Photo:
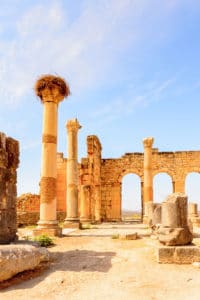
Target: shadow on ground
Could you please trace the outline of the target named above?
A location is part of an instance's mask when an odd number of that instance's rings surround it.
[[[91,272],[108,272],[112,265],[110,260],[117,254],[114,252],[100,252],[85,250],[80,250],[76,249],[76,250],[64,252],[56,252],[52,253],[53,262],[56,266],[56,269],[64,271],[73,271],[78,272],[82,271]]]
[[[75,249],[77,250],[62,252],[55,252],[51,253],[51,261],[48,263],[43,263],[34,270],[25,271],[20,273],[16,275],[10,279],[0,283],[0,290],[2,290],[10,287],[13,289],[21,289],[20,283],[25,283],[23,282],[35,278],[35,280],[29,283],[29,288],[31,288],[38,284],[39,282],[44,280],[44,278],[48,276],[52,273],[57,271],[76,272],[108,272],[112,265],[110,260],[117,254],[114,252],[101,252],[85,250],[81,250]]]

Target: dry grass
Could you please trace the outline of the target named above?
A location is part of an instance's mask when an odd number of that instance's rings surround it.
[[[57,88],[59,89],[59,93],[64,97],[66,97],[70,95],[70,90],[69,86],[63,78],[56,76],[48,74],[46,75],[42,75],[36,82],[34,89],[37,96],[42,100],[42,91],[47,88],[51,90]]]

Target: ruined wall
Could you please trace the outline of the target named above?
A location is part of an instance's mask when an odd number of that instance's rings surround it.
[[[143,167],[144,153],[127,153],[120,158],[112,159],[102,159],[101,156],[102,147],[98,137],[92,135],[87,137],[87,157],[81,159],[81,163],[78,164],[79,183],[78,190],[80,191],[82,185],[86,185],[88,189],[88,199],[90,215],[89,218],[92,220],[106,220],[110,221],[115,220],[120,220],[121,218],[122,181],[124,176],[131,173],[139,176],[141,184],[141,209],[143,214],[143,190],[144,172]],[[172,192],[185,192],[185,182],[187,174],[194,172],[200,172],[200,151],[159,152],[157,148],[152,148],[152,171],[153,177],[160,173],[166,173],[171,177],[172,185]],[[63,153],[57,153],[57,212],[62,213],[63,219],[66,212],[66,194],[67,184],[66,179],[67,159],[63,157]],[[80,206],[80,192],[79,194],[79,208]]]
[[[17,172],[16,172],[19,162],[19,142],[9,137],[6,137],[4,133],[0,133],[0,243],[8,243],[16,239],[16,197],[17,191],[16,187],[17,179]]]
[[[18,197],[17,198],[16,204],[17,210],[17,226],[19,227],[24,226],[37,224],[39,220],[40,214],[40,196],[35,194],[25,193],[27,194],[23,194]],[[57,220],[61,222],[65,219],[66,213],[65,215],[64,207],[63,210],[59,211],[57,209]]]
[[[89,189],[89,196],[90,198],[88,202],[90,203],[90,218],[93,220],[99,221],[101,217],[101,161],[101,145],[99,140],[96,136],[92,135],[87,137],[87,158],[82,159],[81,164],[79,167],[79,175],[80,179],[79,184],[86,185],[88,185]],[[79,189],[80,191],[80,187],[79,185]]]
[[[130,173],[133,173],[137,175],[141,178],[141,182],[143,182],[143,154],[139,153],[131,153],[133,154],[128,153],[118,159],[102,159],[101,166],[101,201],[102,205],[101,207],[102,215],[103,219],[108,220],[121,220],[121,189],[123,176]]]
[[[17,223],[18,227],[22,226],[23,225],[29,225],[36,224],[39,220],[40,200],[40,199],[39,195],[27,193],[28,194],[23,194],[17,198]]]

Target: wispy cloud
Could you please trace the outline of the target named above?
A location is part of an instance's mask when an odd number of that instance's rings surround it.
[[[105,1],[93,1],[89,0],[81,1],[82,9],[76,17],[72,18],[67,9],[67,4],[63,1],[52,1],[37,4],[38,2],[33,3],[17,14],[8,22],[5,17],[0,25],[5,30],[10,30],[9,38],[5,39],[0,37],[0,93],[3,101],[11,103],[17,103],[26,95],[32,92],[32,87],[37,76],[41,74],[50,72],[60,74],[68,79],[72,87],[72,91],[79,91],[106,83],[117,76],[116,65],[120,63],[121,55],[125,53],[130,46],[134,49],[133,44],[137,47],[137,43],[141,38],[144,33],[145,21],[145,16],[151,7],[146,1],[117,0]],[[149,12],[156,11],[154,6]],[[5,14],[9,14],[5,6]],[[155,13],[159,16],[159,11]],[[174,3],[178,1],[170,1]]]
[[[132,90],[127,92],[127,96],[123,95],[123,97],[119,97],[104,105],[102,109],[101,108],[92,114],[94,118],[101,117],[101,120],[105,122],[109,122],[115,119],[123,118],[133,113],[138,109],[147,107],[154,102],[163,100],[163,97],[173,85],[176,81],[175,77],[174,77],[161,82],[154,83],[156,82],[146,84],[146,86],[142,94],[137,94]]]

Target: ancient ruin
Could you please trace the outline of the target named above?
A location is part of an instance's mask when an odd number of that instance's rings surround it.
[[[131,173],[139,176],[141,184],[141,202],[142,220],[145,224],[152,225],[152,219],[156,218],[153,223],[158,223],[161,216],[160,204],[154,203],[153,188],[153,179],[158,173],[167,173],[171,178],[173,193],[185,193],[185,184],[186,176],[192,172],[200,172],[200,151],[159,152],[158,148],[152,148],[153,142],[153,138],[147,138],[143,140],[144,148],[144,153],[127,153],[120,158],[110,159],[102,158],[102,147],[98,137],[91,135],[87,137],[87,157],[81,159],[80,164],[77,160],[77,134],[80,127],[77,119],[67,121],[68,139],[68,157],[65,158],[63,153],[57,153],[56,158],[56,203],[57,219],[62,220],[65,218],[65,226],[68,227],[79,220],[84,223],[106,221],[121,221],[122,217],[122,181],[124,176]],[[196,204],[189,204],[190,221],[196,226],[200,225]],[[46,204],[41,205],[43,211]],[[29,212],[31,212],[31,207],[28,208]],[[194,211],[191,212],[192,206]]]
[[[153,138],[148,138],[144,139],[144,153],[128,153],[117,159],[107,159],[101,157],[102,146],[99,140],[96,136],[92,135],[87,137],[87,158],[82,158],[78,166],[78,173],[79,181],[78,185],[79,195],[79,215],[94,222],[97,221],[119,221],[122,217],[121,199],[122,185],[122,179],[127,174],[133,173],[140,177],[141,185],[141,207],[144,223],[148,215],[145,215],[145,204],[151,202],[155,206],[153,199],[153,188],[152,181],[154,176],[160,173],[167,173],[171,178],[174,193],[180,192],[185,193],[185,180],[187,175],[192,172],[200,172],[200,151],[159,152],[158,148],[152,148]],[[66,209],[63,204],[67,196],[67,182],[66,166],[68,162],[68,158],[64,158],[63,153],[57,153],[57,206],[60,209]],[[86,213],[83,203],[87,203],[88,209]]]
[[[184,245],[191,244],[193,237],[188,225],[187,200],[187,196],[181,193],[174,193],[167,198],[161,205],[161,222],[160,227],[157,232],[159,241],[163,244],[169,246]]]
[[[16,200],[17,190],[16,186],[17,182],[17,173],[16,171],[18,167],[19,163],[19,145],[18,141],[6,136],[4,133],[0,133],[0,165],[1,163],[0,170],[0,244],[8,243],[13,241],[17,238],[16,235],[17,230],[16,215]]]

